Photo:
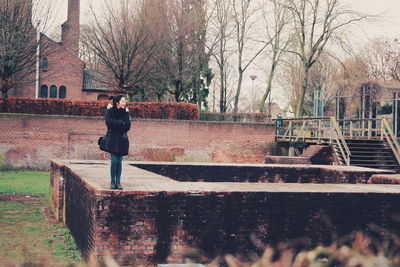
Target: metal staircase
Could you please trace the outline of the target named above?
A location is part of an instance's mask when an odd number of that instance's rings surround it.
[[[400,167],[392,150],[388,144],[384,140],[378,139],[347,139],[346,142],[348,146],[351,153],[350,161],[350,165],[374,168],[396,170],[394,171],[400,170]]]
[[[336,154],[340,164],[384,169],[391,169],[400,172],[400,146],[389,125],[385,119],[364,119],[342,120],[335,120],[335,118],[304,118],[302,119],[288,119],[276,120],[276,140],[280,142],[292,142],[290,143],[302,142],[308,144],[326,144],[331,145]]]

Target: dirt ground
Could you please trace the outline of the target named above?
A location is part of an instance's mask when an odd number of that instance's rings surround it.
[[[69,263],[80,260],[80,255],[76,248],[67,228],[63,224],[56,221],[49,208],[48,200],[43,195],[26,195],[22,194],[8,195],[2,195],[0,192],[0,266],[12,266],[26,262],[37,264],[63,265]]]

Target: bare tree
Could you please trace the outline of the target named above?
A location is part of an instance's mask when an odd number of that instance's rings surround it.
[[[219,110],[222,114],[227,111],[227,95],[228,91],[227,82],[228,78],[229,58],[232,54],[228,46],[230,40],[234,29],[232,23],[231,15],[232,9],[232,4],[231,0],[211,0],[210,23],[209,21],[207,32],[209,42],[206,43],[208,50],[218,67],[219,91],[220,89],[219,104]]]
[[[264,0],[262,8],[263,8],[263,16],[265,23],[266,40],[269,40],[270,52],[271,53],[270,60],[270,66],[266,89],[259,104],[259,112],[263,114],[265,107],[265,103],[268,97],[271,93],[272,84],[276,70],[282,57],[291,41],[293,34],[288,27],[291,20],[291,17],[287,9],[281,6],[278,2],[271,0]],[[270,4],[272,8],[271,12],[268,12]]]
[[[369,72],[371,76],[375,79],[386,81],[400,81],[400,42],[396,39],[392,40],[388,38],[375,38],[362,50],[361,55],[368,67]]]
[[[279,82],[282,86],[286,96],[288,96],[288,106],[290,111],[293,112],[296,107],[296,100],[300,94],[301,84],[301,68],[302,64],[296,55],[292,54],[287,54],[284,58],[281,63],[282,67],[282,71],[278,75]]]
[[[329,93],[331,101],[335,98],[340,103],[335,103],[341,106],[338,116],[341,118],[344,117],[353,117],[356,112],[359,105],[359,85],[363,83],[372,79],[369,72],[367,63],[362,56],[358,55],[354,55],[343,60],[336,68],[337,70],[333,78],[334,84]]]
[[[39,0],[34,1],[14,0],[0,0],[0,85],[1,97],[7,99],[9,90],[27,77],[32,75],[39,56],[45,56],[50,50],[51,42],[42,42],[42,35],[39,33],[48,29],[50,22],[50,9],[51,5],[46,5]],[[38,20],[39,16],[41,18],[40,25]],[[35,26],[31,23],[35,21]]]
[[[91,9],[91,21],[88,29],[85,30],[83,38],[83,45],[91,50],[87,52],[94,54],[91,56],[98,59],[100,63],[98,69],[94,70],[100,74],[100,81],[106,86],[116,87],[125,92],[132,94],[137,93],[140,85],[145,79],[153,66],[152,59],[156,50],[156,45],[154,36],[157,34],[154,29],[150,24],[153,20],[155,14],[151,12],[146,0],[120,0],[118,1],[104,0],[103,5],[103,14],[97,14],[92,6]]]
[[[169,1],[159,1],[159,4],[163,6],[163,25],[161,25],[161,41],[157,51],[156,59],[159,75],[168,81],[167,91],[174,96],[176,102],[185,101],[199,104],[205,102],[208,94],[208,86],[212,78],[211,71],[208,67],[208,61],[209,57],[205,50],[206,24],[206,17],[204,7],[204,1],[180,0],[173,0]]]
[[[100,63],[101,65],[100,58],[93,51],[91,47],[89,45],[89,41],[91,40],[87,40],[88,36],[90,36],[91,27],[87,25],[81,25],[80,28],[80,37],[79,58],[85,62],[86,68],[93,70],[96,70],[100,68]]]
[[[270,42],[265,42],[261,44],[260,48],[254,50],[254,47],[257,47],[257,44],[253,44],[253,46],[249,48],[250,35],[250,30],[255,27],[255,23],[256,21],[255,17],[257,8],[255,8],[254,1],[248,0],[232,0],[233,19],[235,27],[236,42],[237,48],[237,66],[238,74],[237,87],[235,96],[234,101],[234,108],[233,112],[236,113],[238,112],[238,108],[243,79],[243,75],[246,70],[254,61],[267,46]],[[251,54],[248,60],[245,60],[245,54]],[[248,52],[251,51],[255,51],[254,53]]]
[[[305,96],[309,88],[309,72],[313,65],[319,60],[321,56],[327,49],[328,44],[335,42],[343,42],[343,37],[345,32],[349,32],[349,26],[354,25],[368,17],[341,4],[339,0],[301,0],[299,1],[291,0],[289,1],[280,1],[280,4],[286,8],[291,12],[297,37],[293,43],[293,49],[287,51],[298,56],[302,64],[302,83],[300,93],[296,102],[295,116],[300,118],[303,114],[303,105]]]

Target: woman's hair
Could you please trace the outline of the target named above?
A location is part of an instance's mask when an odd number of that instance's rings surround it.
[[[122,94],[117,94],[119,95],[111,96],[110,99],[112,99],[112,103],[113,107],[114,108],[116,109],[117,107],[117,103],[119,103],[121,99],[121,98],[126,97]]]

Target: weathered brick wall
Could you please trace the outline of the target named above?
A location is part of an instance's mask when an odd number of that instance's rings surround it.
[[[396,231],[396,227],[390,223],[390,217],[396,210],[396,205],[400,204],[399,195],[356,194],[297,193],[299,194],[258,192],[239,193],[215,192],[192,195],[186,192],[171,194],[160,193],[154,194],[129,195],[129,194],[110,195],[99,202],[96,209],[96,219],[95,238],[103,244],[95,249],[98,256],[108,249],[120,264],[126,266],[150,266],[156,263],[183,263],[185,255],[196,249],[202,251],[207,258],[211,259],[218,255],[229,253],[245,256],[260,251],[251,240],[252,236],[266,244],[275,244],[300,237],[306,245],[321,243],[330,244],[334,236],[341,237],[357,230],[368,232],[368,224],[376,224],[387,230]]]
[[[74,238],[74,239],[84,258],[88,259],[95,247],[94,245],[95,241],[94,232],[96,230],[94,216],[95,212],[94,208],[97,202],[97,198],[96,191],[89,185],[83,181],[80,177],[69,171],[66,171],[64,180],[65,184],[65,194],[64,203],[65,215],[64,220]]]
[[[309,157],[297,156],[272,156],[270,155],[265,158],[265,163],[268,164],[311,164],[310,159]]]
[[[94,203],[94,197],[87,196],[86,189],[71,176],[67,194],[73,193],[67,200],[67,216],[74,227],[72,231],[83,251],[93,251],[100,259],[104,252],[109,251],[121,266],[153,266],[158,263],[183,263],[187,254],[197,250],[209,259],[228,253],[244,256],[262,252],[253,242],[256,238],[266,244],[272,245],[301,237],[300,243],[307,247],[318,243],[331,244],[335,236],[341,237],[354,231],[369,231],[368,225],[375,224],[386,230],[397,232],[397,225],[391,221],[390,217],[397,212],[397,207],[400,203],[399,194],[368,194],[300,192],[295,194],[283,192],[202,192],[198,193],[182,192],[167,193],[163,192],[112,192],[99,195]],[[90,216],[95,209],[94,220]],[[90,203],[89,207],[81,203]]]
[[[328,145],[310,145],[306,149],[301,156],[304,157],[308,157],[311,163],[314,164],[320,164],[324,165],[327,164],[340,165],[336,155],[332,148]]]
[[[400,184],[400,175],[396,174],[390,175],[385,175],[375,174],[369,179],[368,183],[373,184]]]
[[[54,215],[57,220],[62,221],[65,219],[63,207],[64,207],[64,188],[65,184],[64,180],[65,178],[65,166],[59,164],[55,162],[51,162],[51,166],[50,189],[50,197],[49,201]]]
[[[165,161],[202,161],[263,163],[265,156],[271,152],[274,139],[274,132],[273,125],[257,124],[243,124],[216,122],[153,120],[145,120],[133,119],[132,128],[129,133],[130,145],[130,152],[127,159],[136,160]],[[107,159],[109,155],[99,150],[97,144],[98,137],[106,132],[105,124],[102,118],[65,116],[10,114],[0,114],[0,155],[4,155],[6,161],[14,166],[41,169],[50,169],[50,159]]]
[[[65,211],[65,220],[85,258],[91,253],[101,259],[105,252],[110,252],[121,266],[153,266],[158,263],[183,263],[188,255],[198,250],[209,260],[218,255],[229,253],[245,256],[263,252],[255,246],[254,239],[272,245],[292,239],[302,238],[296,242],[305,248],[320,243],[328,244],[354,231],[370,231],[369,225],[377,225],[386,231],[398,232],[398,222],[392,219],[397,216],[400,202],[400,195],[396,193],[382,193],[386,190],[380,187],[373,192],[366,192],[357,189],[359,185],[350,190],[333,190],[317,191],[314,186],[296,188],[296,184],[288,184],[288,192],[282,187],[278,190],[265,190],[271,186],[257,189],[237,191],[222,184],[218,185],[219,190],[206,190],[205,182],[198,187],[204,190],[184,190],[176,182],[176,189],[155,191],[150,188],[145,191],[128,189],[122,191],[105,189],[101,174],[108,170],[107,165],[101,162],[93,163],[98,167],[92,168],[71,166],[85,163],[78,161],[74,162],[54,163],[52,174],[64,173],[65,202],[63,204]],[[236,170],[236,175],[251,176],[245,167],[243,172]],[[159,183],[172,182],[168,179],[157,175]],[[192,174],[203,172],[198,168],[194,168]],[[224,173],[228,170],[223,168],[214,175]],[[146,173],[147,180],[150,177],[151,173]],[[56,168],[65,168],[63,172]],[[246,187],[244,182],[240,187]]]
[[[166,164],[138,162],[131,165],[174,179],[178,181],[193,182],[201,181],[202,182],[249,182],[284,183],[326,183],[335,184],[344,183],[348,184],[361,183],[367,183],[371,176],[376,172],[369,170],[353,167],[349,169],[345,167],[337,166],[327,166],[311,165],[307,166],[297,165],[264,165],[260,166],[230,165],[222,166],[214,165],[212,166],[192,163],[186,165],[177,163],[177,164],[172,163]]]

